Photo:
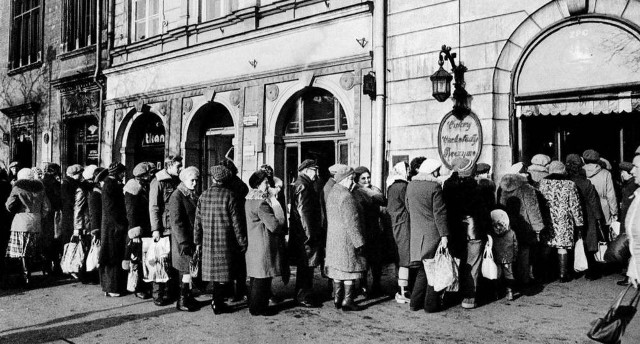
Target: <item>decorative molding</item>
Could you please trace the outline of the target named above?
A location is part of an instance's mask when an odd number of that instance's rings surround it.
[[[15,119],[24,116],[35,116],[37,112],[40,108],[40,104],[33,102],[23,104],[19,105],[0,109],[0,113],[1,112],[11,119]]]
[[[315,74],[313,70],[309,70],[307,71],[303,71],[298,74],[300,82],[306,87],[310,87],[314,85],[313,84],[315,78]]]
[[[266,86],[265,95],[268,100],[273,102],[274,101],[278,98],[279,94],[279,89],[278,85],[272,84],[274,85],[268,85]]]
[[[588,11],[588,4],[589,0],[566,0],[567,7],[570,15],[573,16],[587,13]]]
[[[124,110],[122,109],[118,109],[116,110],[115,111],[115,119],[117,123],[120,123],[123,119],[123,114]]]
[[[341,75],[339,83],[344,90],[350,90],[354,87],[355,83],[355,75],[351,72],[346,72]]]
[[[190,98],[183,98],[183,109],[182,113],[184,117],[185,116],[192,110],[193,106],[193,99],[189,97]]]
[[[229,98],[230,101],[233,106],[239,106],[240,102],[240,92],[239,90],[235,90],[230,93]]]

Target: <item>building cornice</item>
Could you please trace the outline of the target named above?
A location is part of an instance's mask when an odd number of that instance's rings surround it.
[[[35,102],[29,102],[24,104],[8,107],[0,109],[0,113],[1,112],[11,119],[14,119],[23,116],[27,115],[31,115],[35,116],[40,107],[40,104]]]

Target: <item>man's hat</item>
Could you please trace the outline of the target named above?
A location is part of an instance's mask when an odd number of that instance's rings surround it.
[[[317,168],[317,164],[315,160],[311,159],[305,159],[298,167],[298,171],[301,171],[307,168]]]

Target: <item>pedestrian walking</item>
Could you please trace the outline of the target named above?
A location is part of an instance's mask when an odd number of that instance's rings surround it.
[[[414,176],[407,186],[406,197],[406,205],[409,212],[411,237],[410,256],[412,262],[422,265],[423,259],[433,259],[438,247],[447,247],[449,231],[446,208],[442,193],[442,188],[437,178],[441,164],[440,160],[430,159],[425,159],[418,170],[418,174]],[[440,293],[435,291],[433,286],[429,285],[424,268],[419,268],[413,290],[411,294],[410,308],[413,312],[422,309],[429,313],[439,310]]]
[[[233,192],[224,186],[232,177],[231,171],[224,166],[216,165],[211,168],[213,183],[200,197],[196,210],[195,231],[194,230],[195,243],[201,247],[202,257],[202,280],[213,282],[213,298],[211,306],[214,314],[221,314],[229,311],[229,307],[224,303],[224,286],[233,281],[234,275],[232,268],[236,267],[247,249],[247,242],[245,226],[240,223],[241,219],[240,210]]]
[[[253,315],[270,315],[274,313],[268,309],[271,292],[271,282],[273,278],[281,275],[282,258],[280,249],[285,219],[281,216],[277,216],[270,199],[269,188],[269,175],[263,171],[254,172],[249,180],[250,191],[246,197],[246,216],[248,247],[245,255],[247,273],[250,279],[249,311]]]
[[[182,168],[182,157],[170,155],[164,160],[164,169],[157,172],[150,183],[149,192],[149,215],[152,233],[152,237],[156,242],[162,237],[171,237],[170,215],[167,206],[170,197],[180,183],[179,174]],[[153,282],[152,289],[154,304],[158,306],[163,306],[170,303],[170,299],[169,294],[175,294],[167,289],[167,285],[175,285],[177,276],[175,271],[170,269],[169,274],[170,279],[168,283]]]
[[[318,168],[315,160],[305,159],[298,167],[298,176],[293,187],[293,194],[290,206],[289,253],[297,267],[296,284],[295,290],[296,294],[295,299],[300,306],[307,307],[317,307],[318,303],[312,294],[314,269],[319,265],[322,259],[321,252],[322,241],[321,210],[319,196],[315,190],[314,183],[318,174]]]
[[[182,170],[179,175],[181,182],[171,196],[168,205],[172,235],[171,248],[172,262],[173,266],[180,274],[179,278],[181,282],[180,295],[176,304],[176,308],[181,311],[195,311],[197,304],[191,293],[192,276],[191,275],[190,264],[194,257],[202,254],[196,248],[194,237],[194,228],[197,204],[199,196],[197,193],[196,188],[200,175],[199,170],[195,167],[191,166]]]
[[[14,215],[11,225],[11,231],[8,246],[6,250],[6,256],[10,258],[15,258],[20,260],[22,264],[23,278],[25,285],[29,285],[29,280],[32,269],[32,260],[40,255],[38,246],[42,225],[42,218],[50,211],[50,205],[45,193],[43,184],[39,181],[34,180],[32,169],[24,168],[17,173],[17,179],[5,204],[7,210]]]
[[[516,261],[518,249],[518,244],[515,232],[511,229],[509,215],[503,210],[499,209],[491,210],[492,228],[493,230],[491,234],[493,242],[492,249],[495,262],[500,270],[497,276],[501,276],[506,290],[506,297],[508,301],[514,301],[514,289],[515,283],[513,271],[513,265]]]
[[[584,224],[582,211],[579,199],[579,194],[575,183],[566,177],[566,167],[561,161],[554,161],[549,164],[549,175],[540,181],[539,187],[540,191],[545,198],[549,207],[551,215],[552,227],[549,237],[545,240],[548,246],[557,250],[558,258],[559,277],[561,282],[566,282],[570,280],[570,274],[568,250],[571,250],[575,244],[574,239],[575,227],[580,227]]]
[[[125,258],[125,250],[128,225],[123,188],[123,181],[126,171],[126,167],[118,162],[114,162],[109,165],[108,174],[103,183],[102,192],[101,249],[99,259],[100,280],[102,289],[106,296],[113,297],[120,297],[125,288],[126,284],[126,278],[122,267],[122,263]]]
[[[410,300],[411,280],[410,276],[415,276],[416,268],[411,269],[410,244],[411,237],[410,230],[409,213],[405,202],[407,186],[409,182],[407,181],[409,166],[404,160],[394,165],[387,181],[388,188],[387,193],[388,199],[387,210],[391,218],[391,222],[396,248],[396,263],[398,268],[397,277],[399,290],[395,295],[395,299],[397,303],[409,303]]]

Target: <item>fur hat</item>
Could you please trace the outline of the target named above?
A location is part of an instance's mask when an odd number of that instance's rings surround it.
[[[316,168],[318,167],[316,161],[312,159],[305,159],[298,167],[297,171],[301,171],[307,168]]]
[[[427,159],[423,161],[418,170],[419,173],[426,174],[431,174],[437,170],[442,166],[442,164],[440,160],[432,159]]]
[[[17,174],[17,179],[20,180],[26,179],[28,180],[32,180],[34,179],[34,175],[33,171],[29,168],[23,168],[19,170]]]
[[[566,174],[566,167],[562,162],[558,161],[552,161],[549,165],[549,173],[552,174]]]
[[[96,165],[87,165],[82,173],[83,178],[86,180],[91,180],[93,179],[95,170],[98,168]]]
[[[61,166],[55,163],[48,163],[44,169],[44,172],[47,174],[59,175],[61,172]]]
[[[125,172],[126,170],[125,166],[120,163],[116,161],[114,161],[109,165],[108,172],[110,176],[116,176],[120,173]]]
[[[84,169],[83,168],[82,166],[78,164],[76,164],[69,166],[66,170],[66,175],[70,176],[74,176],[82,173]]]
[[[232,176],[232,172],[226,167],[222,165],[215,165],[210,168],[210,172],[215,181],[222,184],[228,181]]]
[[[531,165],[536,165],[545,167],[551,162],[551,158],[547,155],[543,154],[537,154],[532,157],[531,161]]]
[[[583,152],[582,156],[585,161],[585,163],[597,163],[600,159],[600,154],[596,151],[592,149],[588,149]]]
[[[584,163],[578,154],[568,154],[565,160],[566,165],[574,165],[578,167],[582,167],[584,164]]]
[[[263,181],[263,180],[267,179],[268,181],[269,177],[269,176],[266,172],[262,170],[258,170],[251,175],[248,182],[249,182],[249,187],[253,189],[257,189]]]
[[[350,175],[355,173],[354,169],[346,165],[342,164],[335,164],[337,165],[336,170],[336,172],[334,176],[336,183],[338,183]]]
[[[625,161],[621,162],[620,161],[619,168],[621,171],[625,171],[630,173],[633,168],[633,164],[629,162],[623,162]]]
[[[195,179],[199,178],[200,174],[200,172],[197,168],[193,166],[189,166],[189,167],[182,169],[180,173],[179,172],[179,177],[180,181],[184,182],[191,179],[195,178]]]

